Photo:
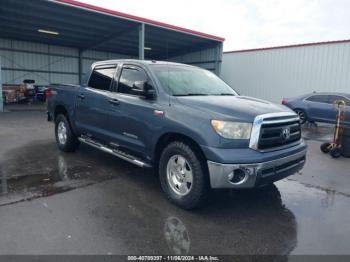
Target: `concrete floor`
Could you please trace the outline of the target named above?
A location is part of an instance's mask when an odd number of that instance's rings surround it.
[[[341,158],[335,160],[319,151],[320,142],[330,138],[330,129],[326,126],[306,128],[304,134],[309,147],[307,163],[302,172],[279,182],[271,187],[257,190],[235,191],[215,191],[207,207],[194,211],[184,211],[170,204],[164,197],[157,178],[151,170],[144,170],[83,145],[75,154],[63,154],[57,150],[53,136],[53,124],[46,122],[44,111],[36,110],[26,112],[19,110],[0,115],[0,170],[2,177],[0,203],[0,254],[188,254],[276,254],[285,256],[289,254],[350,254],[350,226],[348,222],[350,215],[350,159]]]

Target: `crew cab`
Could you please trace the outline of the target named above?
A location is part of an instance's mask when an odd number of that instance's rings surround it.
[[[143,168],[154,168],[159,175],[161,186],[169,200],[182,208],[191,209],[202,205],[208,197],[211,190],[216,188],[245,189],[267,185],[298,172],[305,164],[306,146],[301,136],[301,129],[298,115],[286,107],[250,97],[241,96],[212,72],[193,66],[168,62],[129,60],[114,60],[93,63],[85,85],[52,85],[48,99],[48,120],[53,120],[55,124],[55,132],[58,148],[65,152],[74,152],[80,143],[84,143]]]

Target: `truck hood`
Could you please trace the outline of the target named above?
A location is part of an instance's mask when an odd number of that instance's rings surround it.
[[[270,113],[283,112],[293,112],[290,109],[282,105],[274,104],[270,102],[250,97],[244,96],[186,96],[182,97],[177,97],[178,102],[191,108],[194,108],[203,112],[209,113],[212,118],[224,119],[231,120],[236,120],[244,122],[253,122],[254,118],[258,115]]]

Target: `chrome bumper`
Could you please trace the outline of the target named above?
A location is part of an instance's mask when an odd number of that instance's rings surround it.
[[[294,174],[302,169],[305,163],[306,157],[306,149],[292,155],[271,161],[259,163],[245,164],[225,164],[208,161],[208,165],[211,187],[214,188],[251,188],[275,182],[288,176]],[[236,179],[238,177],[241,179]]]

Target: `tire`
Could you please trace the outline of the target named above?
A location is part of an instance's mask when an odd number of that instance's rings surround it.
[[[307,115],[305,111],[301,109],[295,109],[294,111],[297,113],[300,119],[300,124],[305,124],[307,120]]]
[[[336,147],[334,148],[330,151],[331,156],[334,158],[339,158],[341,156],[342,152],[341,148]]]
[[[320,147],[320,150],[324,153],[329,153],[330,151],[330,145],[332,145],[328,142],[323,143]]]
[[[205,166],[206,162],[197,152],[184,142],[176,141],[169,144],[161,153],[159,164],[159,174],[161,186],[167,197],[170,201],[181,208],[189,210],[203,206],[208,198],[210,191],[207,167]]]
[[[70,125],[68,120],[65,115],[61,114],[55,118],[55,132],[56,142],[58,146],[59,149],[64,152],[73,152],[78,148],[79,144],[79,142],[77,138],[73,133]]]

